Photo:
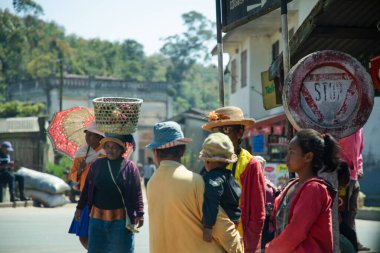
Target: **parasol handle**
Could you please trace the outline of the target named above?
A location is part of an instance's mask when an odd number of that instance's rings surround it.
[[[88,155],[90,148],[89,144],[88,146],[85,157],[84,158],[80,163],[78,168],[77,171],[77,182],[79,183],[78,186],[79,188],[80,182],[80,178],[83,171],[86,165],[86,159]]]

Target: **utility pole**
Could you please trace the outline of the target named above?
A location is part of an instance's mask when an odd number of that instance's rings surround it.
[[[217,38],[217,43],[218,63],[218,70],[219,76],[218,74],[219,80],[219,99],[221,107],[225,106],[224,105],[224,84],[223,63],[223,50],[222,39],[221,22],[222,24],[221,15],[221,0],[216,0],[216,18]]]
[[[284,80],[284,84],[282,85],[287,85],[285,82],[286,76],[288,75],[290,68],[290,57],[289,44],[288,31],[287,10],[287,0],[281,0],[281,31],[283,42],[284,47],[283,52],[283,60]],[[289,143],[292,138],[293,138],[293,127],[289,121],[288,119],[286,122],[286,126],[287,131],[286,136]],[[295,173],[289,173],[290,178],[295,178]],[[283,102],[287,102],[283,98]]]
[[[59,105],[59,110],[62,111],[63,97],[63,54],[61,49],[59,49],[58,53],[59,71]]]
[[[284,48],[283,51],[283,62],[284,78],[284,82],[288,74],[290,69],[290,60],[289,43],[288,32],[287,11],[287,0],[281,0],[281,23],[282,25],[281,30]],[[293,137],[293,128],[289,121],[287,119],[287,138],[289,142]],[[285,81],[283,85],[286,85]],[[285,101],[284,98],[283,101]]]

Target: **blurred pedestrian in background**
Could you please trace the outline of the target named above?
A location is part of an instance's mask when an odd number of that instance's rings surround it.
[[[342,218],[344,223],[348,225],[353,231],[356,231],[355,218],[358,211],[358,207],[357,203],[360,190],[359,180],[364,176],[363,167],[362,151],[364,146],[363,137],[363,133],[362,129],[360,129],[348,137],[342,138],[338,141],[341,147],[341,151],[340,155],[342,160],[346,163],[349,169],[350,173],[350,180],[346,189],[346,211]],[[364,246],[358,241],[357,243],[359,251],[369,251],[370,249]]]
[[[156,170],[156,166],[154,165],[152,157],[148,157],[148,163],[143,166],[143,170],[144,184],[146,190],[147,188],[147,186],[148,182],[152,176],[153,174]]]
[[[7,141],[3,141],[1,145],[0,152],[0,188],[4,185],[8,184],[10,197],[10,202],[14,202],[18,200],[22,200],[24,201],[30,199],[25,196],[24,189],[24,180],[23,176],[15,174],[15,163],[11,160],[10,153],[14,151],[11,142]],[[17,180],[18,183],[20,199],[16,197],[15,188],[15,184]],[[2,195],[1,198],[2,200]]]

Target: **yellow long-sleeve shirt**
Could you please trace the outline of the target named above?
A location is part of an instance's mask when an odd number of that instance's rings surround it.
[[[188,170],[181,164],[177,162],[165,160],[161,162],[160,166],[151,178],[148,184],[147,196],[148,200],[149,227],[150,231],[150,252],[153,253],[192,253],[196,252],[209,253],[214,253],[231,252],[238,253],[243,252],[243,248],[241,238],[233,223],[229,219],[225,212],[220,208],[215,226],[212,228],[213,239],[211,243],[203,241],[202,211],[204,188],[204,183],[201,176]]]

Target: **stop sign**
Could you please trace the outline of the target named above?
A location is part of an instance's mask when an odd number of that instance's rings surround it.
[[[300,60],[290,71],[286,79],[283,91],[283,104],[287,117],[294,127],[298,130],[302,128],[311,128],[323,133],[330,133],[338,138],[349,136],[363,126],[367,120],[372,110],[374,101],[374,92],[371,77],[364,67],[354,58],[347,54],[336,51],[327,50],[315,52],[309,55]]]

